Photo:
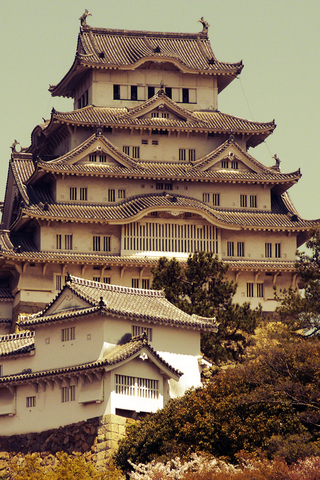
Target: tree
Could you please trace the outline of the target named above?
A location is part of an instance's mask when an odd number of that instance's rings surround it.
[[[281,292],[276,295],[277,300],[280,302],[280,306],[276,310],[282,320],[285,321],[292,331],[298,332],[302,331],[304,336],[308,337],[319,334],[320,330],[320,228],[310,232],[306,246],[310,252],[298,252],[298,258],[296,262],[296,272],[299,280],[299,284],[302,294],[292,286],[286,291]]]
[[[216,318],[219,325],[217,334],[207,333],[202,335],[201,347],[204,354],[216,362],[229,359],[238,361],[243,354],[247,343],[246,334],[253,333],[261,310],[251,310],[249,302],[242,305],[232,303],[237,286],[234,282],[227,280],[226,273],[229,267],[226,263],[219,261],[217,257],[211,253],[203,252],[198,252],[189,256],[185,267],[175,259],[160,258],[158,266],[152,270],[153,276],[152,288],[157,289],[163,289],[167,299],[179,308],[190,314],[195,314],[205,317]]]

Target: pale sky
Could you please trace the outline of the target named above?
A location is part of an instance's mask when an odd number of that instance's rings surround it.
[[[70,68],[74,59],[80,23],[79,18],[87,7],[93,17],[88,17],[87,24],[96,27],[141,30],[184,32],[199,32],[203,27],[197,22],[202,15],[210,23],[209,36],[214,53],[219,60],[229,62],[244,61],[244,68],[239,78],[234,80],[219,96],[219,110],[240,117],[261,122],[276,121],[277,127],[265,143],[249,151],[257,160],[268,166],[274,165],[273,155],[277,154],[281,161],[282,172],[288,173],[301,168],[303,177],[289,192],[297,210],[304,218],[315,219],[320,217],[320,168],[319,149],[320,107],[319,103],[320,81],[320,1],[316,0],[140,0],[15,0],[1,1],[2,13],[0,37],[2,67],[0,77],[1,97],[0,136],[0,201],[4,195],[11,144],[15,138],[23,147],[30,146],[30,136],[34,127],[42,121],[42,117],[49,118],[52,107],[61,111],[72,110],[72,99],[52,98],[48,91],[49,84],[56,84]]]

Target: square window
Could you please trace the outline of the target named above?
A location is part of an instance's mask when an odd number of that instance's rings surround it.
[[[111,284],[111,277],[103,277],[103,283],[107,284]]]
[[[143,138],[141,143],[144,145],[148,145],[148,140],[144,139]]]
[[[75,340],[75,327],[71,327],[67,328],[61,329],[61,341],[64,342],[68,341]]]
[[[163,190],[164,189],[163,184],[164,183],[156,183],[156,190]]]
[[[151,112],[151,117],[154,118],[159,118],[159,112]]]
[[[132,325],[132,335],[133,337],[143,335],[141,334],[146,333],[148,341],[152,342],[152,328],[145,327],[141,326]]]
[[[89,161],[91,162],[95,162],[97,161],[97,157],[96,154],[90,154],[89,157]]]
[[[152,145],[158,145],[159,143],[159,141],[157,140],[152,140]]]
[[[75,385],[68,387],[62,387],[61,390],[62,395],[61,399],[62,403],[65,403],[71,401],[75,401]]]
[[[165,183],[165,190],[169,190],[172,191],[173,189],[173,184],[169,183]]]
[[[231,168],[234,169],[238,169],[238,161],[231,161]]]

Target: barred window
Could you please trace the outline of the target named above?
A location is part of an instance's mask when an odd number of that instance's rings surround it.
[[[70,402],[71,401],[75,401],[75,385],[68,387],[62,387],[61,390],[62,395],[61,400],[62,398],[62,403]]]
[[[107,159],[107,156],[105,155],[100,155],[99,158],[100,163],[106,163]]]
[[[108,201],[111,202],[115,202],[115,190],[113,189],[108,189]]]
[[[132,288],[139,288],[139,278],[132,278]]]
[[[122,375],[115,375],[116,385],[115,384],[117,394],[127,395],[134,396],[142,398],[157,399],[159,398],[159,384],[158,380],[155,380],[143,378],[133,377]]]
[[[152,112],[151,115],[152,118],[158,118],[159,116],[159,112]]]
[[[165,183],[165,190],[173,190],[173,184],[169,183]]]
[[[272,256],[272,243],[265,243],[265,257],[267,258],[271,258]]]
[[[70,187],[70,200],[77,200],[77,188],[75,187]]]
[[[111,251],[111,237],[109,236],[104,236],[103,241],[103,249],[106,253],[107,252]]]
[[[109,277],[103,277],[103,283],[107,284],[111,284],[111,278]]]
[[[264,287],[263,283],[257,283],[257,297],[263,297],[264,295],[264,290],[263,286]]]
[[[185,161],[186,159],[186,150],[184,149],[179,149],[179,160],[181,161]]]
[[[243,257],[245,256],[244,249],[244,242],[237,242],[237,256],[239,257]]]
[[[27,408],[31,408],[36,406],[36,396],[28,396],[30,397],[26,397],[26,406]]]
[[[209,202],[210,200],[210,194],[208,193],[203,193],[203,202]]]
[[[135,146],[133,147],[132,148],[132,157],[138,159],[140,158],[140,148],[139,146]]]
[[[138,336],[144,334],[142,333],[146,333],[148,341],[152,342],[152,328],[140,326],[133,325],[132,328],[132,336]]]
[[[240,207],[247,207],[247,195],[240,195]]]
[[[123,146],[123,153],[128,154],[126,155],[130,155],[130,147],[128,146]]]
[[[252,208],[256,208],[257,206],[257,196],[255,195],[250,195],[250,207]]]
[[[275,257],[277,258],[281,258],[281,243],[275,243]]]
[[[234,242],[229,241],[228,243],[227,241],[227,256],[234,256]]]
[[[101,279],[101,277],[93,277],[93,281],[98,282],[100,283]]]
[[[61,340],[62,342],[75,340],[75,327],[68,327],[70,328],[65,328],[61,329]]]
[[[213,196],[213,206],[220,206],[220,194],[216,193],[214,193]]]
[[[162,113],[161,117],[162,115],[162,118],[169,118],[169,113]]]
[[[228,161],[223,160],[221,163],[222,168],[227,169],[228,169],[228,165],[229,167]]]
[[[231,161],[231,168],[234,169],[238,169],[238,161]]]
[[[156,183],[156,190],[163,190],[164,188],[164,184],[162,183]]]
[[[126,198],[125,191],[124,189],[119,189],[118,192],[118,198],[121,199],[122,199]]]
[[[60,275],[56,275],[56,286],[55,284],[56,290],[61,290],[62,286],[62,276]]]
[[[62,246],[61,239],[61,234],[57,234],[56,237],[56,249],[60,249],[62,248],[61,244]]]
[[[68,250],[72,250],[73,248],[73,235],[71,234],[67,235],[65,235],[65,249]]]
[[[190,163],[191,162],[195,161],[195,149],[189,149],[188,155],[188,159]]]
[[[254,284],[252,283],[247,283],[247,297],[253,298],[251,297],[255,296],[253,294],[253,288]]]
[[[87,201],[87,188],[85,187],[81,187],[80,190],[80,200],[85,201]]]
[[[100,251],[100,236],[93,236],[93,251]]]
[[[96,154],[90,154],[89,157],[89,161],[91,162],[95,162],[97,161],[97,157]]]
[[[149,289],[150,287],[150,280],[148,279],[142,279],[142,289]]]

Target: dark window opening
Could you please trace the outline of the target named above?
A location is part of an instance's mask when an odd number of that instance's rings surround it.
[[[185,103],[189,103],[189,89],[183,88],[182,91],[182,102]]]
[[[135,85],[131,86],[131,100],[137,100],[137,86],[133,86]]]
[[[150,98],[154,96],[155,94],[155,87],[148,86],[148,98]]]
[[[171,99],[172,99],[172,88],[170,87],[165,87],[165,92],[167,96]]]
[[[120,85],[113,85],[113,98],[117,100],[120,100]]]

